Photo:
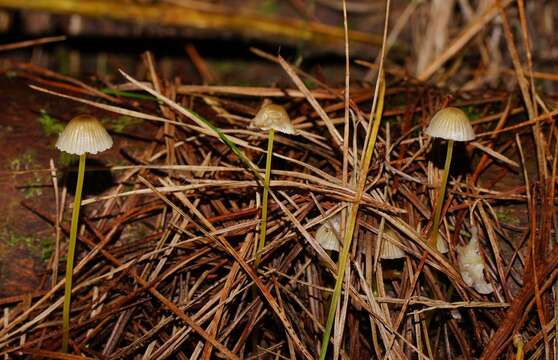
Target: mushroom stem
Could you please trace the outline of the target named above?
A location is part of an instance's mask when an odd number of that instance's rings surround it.
[[[69,335],[70,313],[73,268],[76,243],[80,208],[83,185],[86,157],[85,153],[79,156],[78,176],[72,214],[72,218],[68,251],[66,265],[66,270],[65,289],[63,309],[63,337],[62,352],[68,352]]]
[[[268,143],[264,184],[262,212],[259,241],[256,253],[255,264],[256,269],[260,263],[261,257],[261,252],[265,245],[266,234],[267,226],[267,221],[268,199],[270,179],[272,156],[273,151],[274,133],[275,132],[273,128],[270,128],[268,132]]]
[[[521,336],[522,335],[516,335],[513,340],[514,344],[514,346],[515,344],[517,349],[516,356],[516,360],[523,360],[524,358],[524,342]]]
[[[447,148],[446,157],[442,181],[438,198],[437,207],[436,205],[434,220],[432,228],[430,244],[432,247],[436,247],[439,230],[440,221],[441,213],[444,202],[447,181],[450,170],[453,148],[454,140],[448,140]]]

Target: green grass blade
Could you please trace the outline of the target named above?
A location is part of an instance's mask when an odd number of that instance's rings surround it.
[[[218,136],[231,150],[248,168],[254,175],[258,184],[262,185],[262,178],[255,167],[251,162],[237,146],[217,127],[207,120],[195,112],[180,105],[151,88],[139,82],[121,70],[119,70],[124,77],[132,83],[161,101],[177,111],[191,119],[199,125],[216,133]]]
[[[100,90],[100,91],[106,94],[116,96],[141,100],[157,101],[157,98],[149,95],[134,93],[136,92],[121,91],[109,88],[104,88]]]
[[[203,117],[190,109],[182,108],[188,112],[195,117],[200,121],[204,123],[212,130],[217,133],[219,137],[230,149],[248,168],[254,175],[257,182],[261,184],[262,178],[258,172],[256,168],[248,158],[244,154],[241,149],[228,138],[226,134],[222,132],[220,128],[217,127],[208,120]]]
[[[368,140],[362,165],[360,170],[357,188],[354,201],[350,209],[349,218],[343,241],[343,247],[341,252],[334,290],[332,297],[327,320],[323,335],[319,360],[325,360],[332,328],[335,317],[336,309],[340,296],[346,267],[353,237],[360,202],[366,181],[367,175],[376,141],[382,116],[384,102],[385,88],[385,80],[384,82],[383,72],[379,74],[380,78],[380,87],[378,95],[378,104],[376,109],[374,121],[370,135]]]

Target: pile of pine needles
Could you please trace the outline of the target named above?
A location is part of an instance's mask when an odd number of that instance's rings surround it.
[[[64,280],[55,270],[51,288],[28,297],[0,299],[5,309],[0,327],[0,350],[8,356],[22,354],[65,359],[80,358],[208,359],[317,358],[324,353],[322,339],[338,271],[340,253],[325,251],[315,239],[316,228],[336,214],[342,214],[341,243],[353,211],[355,226],[333,329],[325,347],[334,358],[440,359],[511,356],[536,358],[553,355],[558,327],[555,296],[558,259],[555,234],[558,226],[554,208],[558,152],[558,131],[552,121],[558,111],[548,109],[545,98],[536,93],[520,62],[515,65],[520,91],[464,91],[453,93],[410,80],[383,63],[385,52],[381,53],[376,64],[362,63],[375,71],[375,87],[356,85],[333,88],[278,57],[256,50],[257,54],[277,64],[292,81],[292,89],[179,85],[159,78],[153,57],[147,53],[143,60],[148,72],[145,79],[135,79],[122,71],[124,82],[114,86],[110,96],[96,90],[46,72],[27,68],[52,89],[33,88],[115,113],[146,120],[159,126],[148,148],[128,153],[130,165],[110,168],[117,176],[115,186],[102,195],[85,199],[72,305],[71,350],[80,356],[59,353]],[[445,255],[427,244],[437,198],[445,144],[424,135],[423,131],[434,112],[448,105],[465,109],[478,135],[474,142],[459,145],[443,209],[441,230],[449,250]],[[250,127],[251,120],[265,98],[285,106],[299,134],[275,136],[266,244],[258,266],[253,266],[261,219],[261,198],[267,142],[266,134]],[[457,262],[457,248],[469,242],[477,233],[492,295],[481,295],[463,281]],[[387,240],[405,251],[404,259],[380,260],[380,249]],[[68,222],[27,204],[30,209],[67,235]],[[90,96],[69,95],[66,90],[75,88]],[[318,88],[309,90],[305,80],[311,80]],[[144,95],[130,101],[130,93]]]

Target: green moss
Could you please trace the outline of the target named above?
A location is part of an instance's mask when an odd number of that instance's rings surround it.
[[[47,261],[51,256],[54,250],[55,240],[53,237],[38,237],[20,234],[13,230],[5,227],[0,233],[0,240],[13,247],[23,247],[27,249],[36,256],[40,256],[43,261]]]
[[[512,225],[519,225],[520,221],[519,217],[514,214],[513,210],[508,208],[504,208],[506,209],[497,210],[496,212],[496,216],[500,222],[501,222]]]
[[[63,151],[60,151],[59,160],[59,164],[63,167],[68,167],[73,164],[77,163],[79,159],[79,155],[70,154]]]
[[[56,135],[63,131],[65,125],[63,123],[49,115],[46,110],[42,109],[40,111],[40,115],[37,119],[41,126],[43,133],[48,136]]]
[[[18,234],[9,230],[6,230],[7,234],[3,234],[7,241],[6,242],[11,246],[18,246],[31,247],[34,243],[34,237]]]
[[[29,170],[34,165],[35,159],[35,155],[34,151],[31,150],[26,152],[14,159],[12,159],[9,166],[12,171],[16,171]]]
[[[39,244],[41,253],[41,257],[43,261],[45,261],[49,260],[52,255],[54,251],[55,244],[55,240],[56,239],[48,237],[50,238],[45,238],[41,240]]]
[[[32,178],[25,181],[25,185],[22,187],[20,189],[26,199],[29,199],[38,196],[42,195],[43,191],[41,184],[42,179],[41,178],[38,174],[34,174]]]
[[[476,111],[475,107],[471,106],[467,106],[462,108],[462,110],[466,113],[468,117],[471,121],[476,120],[480,118],[480,113]]]

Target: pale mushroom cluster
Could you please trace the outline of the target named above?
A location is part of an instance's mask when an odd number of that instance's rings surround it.
[[[461,275],[465,283],[473,288],[481,294],[489,294],[493,292],[493,287],[484,279],[484,270],[485,266],[479,250],[478,235],[478,229],[474,226],[471,227],[472,236],[470,242],[466,245],[457,247],[458,262]]]

